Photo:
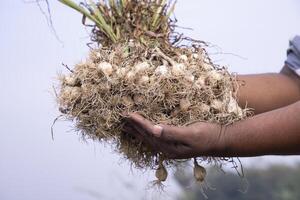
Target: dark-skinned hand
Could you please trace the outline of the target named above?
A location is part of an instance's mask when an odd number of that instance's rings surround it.
[[[169,158],[172,159],[184,159],[201,156],[209,156],[213,155],[218,152],[221,147],[222,149],[224,144],[222,135],[221,126],[217,124],[208,123],[200,122],[195,123],[188,126],[182,127],[171,126],[162,124],[157,125],[146,119],[140,115],[135,113],[129,113],[126,122],[124,126],[124,132],[133,136],[143,142],[148,143],[156,152],[161,152]]]

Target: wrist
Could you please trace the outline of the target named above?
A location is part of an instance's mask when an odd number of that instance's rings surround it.
[[[219,148],[219,152],[221,156],[227,156],[231,155],[230,149],[231,145],[230,143],[231,141],[231,136],[230,136],[232,132],[232,124],[228,124],[230,125],[221,125],[220,135],[219,140],[220,145]]]
[[[228,138],[227,134],[229,125],[214,124],[210,124],[210,129],[208,129],[208,133],[211,137],[211,141],[209,146],[208,144],[208,148],[206,154],[209,156],[217,157],[221,157],[225,156],[228,152]]]
[[[213,146],[212,151],[211,149],[212,156],[220,157],[224,157],[231,156],[232,154],[232,153],[230,150],[231,143],[230,145],[231,137],[232,125],[227,125],[215,124],[216,128],[215,129],[215,143]]]

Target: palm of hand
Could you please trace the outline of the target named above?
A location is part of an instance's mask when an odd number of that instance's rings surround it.
[[[135,114],[130,114],[124,127],[124,131],[129,134],[131,134],[140,140],[147,143],[154,149],[165,154],[168,158],[173,159],[183,159],[201,156],[208,156],[214,152],[219,145],[221,138],[221,130],[219,125],[210,123],[198,122],[185,127],[179,127],[164,125],[155,125],[150,121],[137,114],[133,113]]]

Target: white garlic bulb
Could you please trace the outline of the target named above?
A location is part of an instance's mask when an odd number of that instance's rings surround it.
[[[72,86],[73,87],[77,85],[80,81],[78,78],[71,75],[69,76],[65,76],[63,80],[66,85],[68,86]]]
[[[180,108],[181,111],[185,112],[190,108],[191,104],[189,100],[187,99],[181,99],[179,104]]]
[[[122,99],[122,103],[126,106],[130,107],[134,105],[134,103],[133,99],[129,96],[123,96]]]
[[[201,107],[201,111],[205,113],[211,112],[210,111],[210,106],[206,104],[202,103],[200,107]]]
[[[187,75],[186,74],[185,78],[188,82],[193,83],[195,81],[195,77],[191,74]]]
[[[204,62],[202,66],[206,71],[209,71],[213,69],[212,65],[208,63]]]
[[[139,84],[144,85],[148,84],[150,80],[149,76],[145,75],[141,76],[141,77],[138,82]]]
[[[126,80],[130,81],[134,80],[134,79],[136,75],[136,73],[132,71],[130,71],[126,74],[126,78],[125,76]]]
[[[219,72],[215,70],[213,70],[209,72],[209,75],[211,79],[213,82],[222,80],[223,79],[223,75]]]
[[[81,88],[79,87],[72,87],[66,86],[68,87],[64,87],[62,91],[62,98],[68,99],[72,101],[76,99],[81,96]]]
[[[198,59],[199,57],[199,55],[195,53],[193,55],[192,53],[192,57],[195,59]]]
[[[243,116],[243,112],[241,108],[239,106],[236,100],[231,96],[230,96],[228,105],[227,106],[227,110],[229,113],[233,113],[240,117]]]
[[[108,76],[112,75],[113,71],[113,68],[111,64],[107,62],[101,62],[100,64],[99,62],[98,69],[100,70],[107,76]]]
[[[137,63],[139,64],[135,65],[134,69],[136,73],[142,72],[148,69],[150,66],[148,62],[144,62],[140,63]]]
[[[162,66],[158,66],[155,71],[155,73],[159,75],[163,75],[163,76],[168,74],[168,68],[164,65],[160,65]]]
[[[176,64],[172,66],[172,74],[176,76],[183,75],[185,71],[186,68],[184,64]]]
[[[199,88],[203,88],[206,84],[205,83],[205,77],[202,76],[200,77],[195,81],[195,85]]]
[[[180,55],[179,58],[180,61],[187,62],[188,61],[188,57],[187,56],[183,54],[184,55]]]
[[[198,66],[196,65],[190,65],[189,64],[188,69],[195,71],[194,70],[198,69]]]
[[[116,73],[118,77],[122,77],[126,75],[126,70],[127,72],[126,68],[122,67],[118,69],[117,69]]]
[[[219,111],[222,111],[223,110],[223,106],[224,106],[222,101],[218,100],[217,101],[216,99],[211,102],[211,107]]]

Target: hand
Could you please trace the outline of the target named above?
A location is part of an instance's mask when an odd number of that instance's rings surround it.
[[[223,140],[221,128],[221,125],[209,123],[199,122],[193,124],[185,127],[179,127],[164,125],[155,125],[150,121],[144,118],[140,115],[135,113],[130,113],[127,119],[127,122],[124,126],[124,131],[129,134],[131,134],[138,139],[149,144],[153,149],[155,151],[161,152],[165,154],[168,158],[173,159],[183,159],[201,156],[212,156],[216,153],[223,148]]]

